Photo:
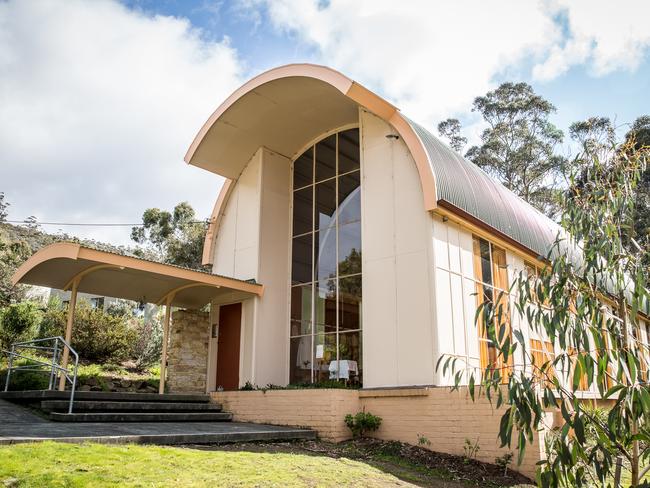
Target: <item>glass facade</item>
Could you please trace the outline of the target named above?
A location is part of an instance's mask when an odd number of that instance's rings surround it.
[[[362,378],[361,347],[362,305],[361,254],[361,192],[359,131],[355,128],[325,137],[298,157],[293,164],[291,303],[290,328],[290,382],[294,384],[330,380],[346,381],[350,384],[361,384]]]

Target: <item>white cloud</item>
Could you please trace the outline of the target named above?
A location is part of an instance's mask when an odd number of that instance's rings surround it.
[[[236,51],[225,39],[221,42],[208,41],[184,19],[147,15],[130,10],[114,1],[48,0],[20,1],[0,2],[0,187],[12,204],[10,218],[20,219],[34,214],[41,220],[71,221],[138,222],[145,207],[170,208],[180,200],[187,200],[198,209],[200,217],[208,217],[221,182],[219,177],[184,164],[182,159],[197,130],[223,99],[241,83],[241,64]],[[100,229],[87,229],[84,235],[116,242],[128,242],[128,230]]]
[[[301,0],[273,0],[265,3],[265,8],[274,25],[297,35],[302,41],[314,44],[320,51],[319,61],[339,69],[349,76],[389,97],[407,114],[428,123],[468,110],[474,97],[490,90],[495,75],[510,67],[544,54],[549,43],[559,38],[561,33],[540,2],[515,0],[492,2],[477,0],[434,2],[427,0],[396,3],[388,0],[333,0],[326,4],[315,0],[308,2]]]
[[[555,78],[565,73],[574,65],[588,64],[594,75],[599,76],[607,74],[619,69],[634,70],[638,67],[650,45],[650,30],[647,23],[650,18],[650,2],[643,0],[594,1],[590,0],[556,0],[553,5],[553,13],[562,17],[567,25],[568,36],[562,43],[554,45],[546,61],[535,67],[533,73],[537,79],[546,80]]]

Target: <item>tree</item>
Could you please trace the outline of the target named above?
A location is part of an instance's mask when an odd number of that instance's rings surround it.
[[[570,137],[581,145],[581,151],[580,155],[584,157],[588,160],[590,156],[599,156],[604,151],[609,151],[616,143],[616,136],[615,129],[611,121],[608,117],[591,117],[583,121],[578,121],[571,124],[569,128]]]
[[[438,129],[439,135],[446,138],[449,142],[450,147],[460,154],[462,154],[463,149],[467,143],[467,139],[468,138],[461,136],[461,125],[458,119],[453,118],[449,118],[438,124]]]
[[[18,267],[32,254],[32,250],[24,240],[10,241],[0,234],[0,307],[9,305],[10,303],[21,301],[25,295],[25,290],[23,286],[13,286],[11,282],[12,275]]]
[[[201,263],[203,244],[207,228],[207,222],[197,221],[194,209],[186,202],[180,202],[174,209],[172,213],[155,208],[146,209],[142,216],[143,226],[132,227],[131,237],[137,244],[144,244],[156,253],[158,259],[166,263],[198,269],[203,268]],[[140,250],[141,255],[147,250]]]
[[[642,173],[636,189],[635,214],[633,232],[633,237],[643,246],[647,249],[650,248],[650,168],[646,168]],[[636,149],[650,148],[650,116],[645,115],[638,118],[632,123],[630,130],[626,135],[626,141],[634,145]],[[650,253],[646,253],[646,265],[650,266]],[[650,284],[650,275],[647,280]]]
[[[551,103],[535,93],[530,85],[523,83],[509,83],[501,84],[496,90],[474,100],[473,111],[480,113],[488,126],[481,135],[482,144],[469,149],[466,156],[489,174],[499,180],[509,189],[548,215],[554,215],[557,209],[555,191],[556,183],[564,163],[564,158],[555,154],[556,147],[563,142],[563,133],[549,121],[549,116],[557,110]]]
[[[5,196],[4,192],[0,192],[0,223],[3,223],[8,215],[8,210],[7,210],[10,205],[9,203],[5,201]]]
[[[502,446],[511,445],[514,435],[520,459],[535,433],[545,427],[545,410],[560,411],[565,424],[547,437],[547,458],[538,469],[537,482],[543,486],[606,486],[613,477],[616,457],[622,457],[630,471],[633,486],[638,486],[641,465],[650,459],[650,386],[647,382],[648,350],[639,340],[639,311],[650,313],[650,293],[646,286],[647,265],[643,265],[648,249],[625,247],[624,235],[633,225],[636,188],[649,154],[628,142],[612,151],[607,161],[588,156],[578,186],[574,175],[562,199],[562,225],[565,231],[558,236],[547,257],[548,265],[537,273],[520,272],[508,291],[478,306],[476,324],[485,328],[498,358],[496,364],[508,364],[508,358],[515,357],[516,365],[502,370],[489,365],[476,377],[475,372],[459,365],[457,358],[443,357],[439,362],[445,372],[451,367],[457,389],[465,372],[468,376],[469,392],[474,399],[478,383],[487,397],[506,409],[501,420],[499,436]],[[510,335],[508,307],[513,307],[530,332],[548,343],[550,351],[541,358],[532,352],[523,329],[514,329]],[[606,415],[597,415],[583,403],[581,390],[596,389],[602,398],[612,400],[614,404]],[[591,432],[597,442],[587,442],[586,432]]]

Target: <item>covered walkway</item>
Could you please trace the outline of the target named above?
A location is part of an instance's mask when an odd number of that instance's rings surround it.
[[[163,329],[163,348],[161,360],[160,394],[164,392],[171,307],[199,309],[216,299],[235,302],[254,296],[263,296],[263,285],[191,269],[161,263],[86,247],[76,243],[62,242],[50,245],[40,250],[21,265],[12,278],[13,284],[27,284],[71,291],[65,335],[66,342],[70,345],[74,332],[74,313],[79,292],[156,304],[165,306],[165,319]],[[62,367],[67,368],[69,352],[67,348],[63,352]],[[60,391],[65,388],[65,378],[62,374],[59,385]]]

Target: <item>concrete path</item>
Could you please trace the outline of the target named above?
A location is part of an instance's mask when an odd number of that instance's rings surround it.
[[[51,440],[70,442],[161,444],[167,445],[180,444],[211,444],[216,443],[273,440],[312,439],[317,435],[314,431],[298,428],[234,422],[149,422],[135,423],[131,422],[71,423],[53,422],[41,417],[24,407],[0,399],[0,445],[5,444]]]

